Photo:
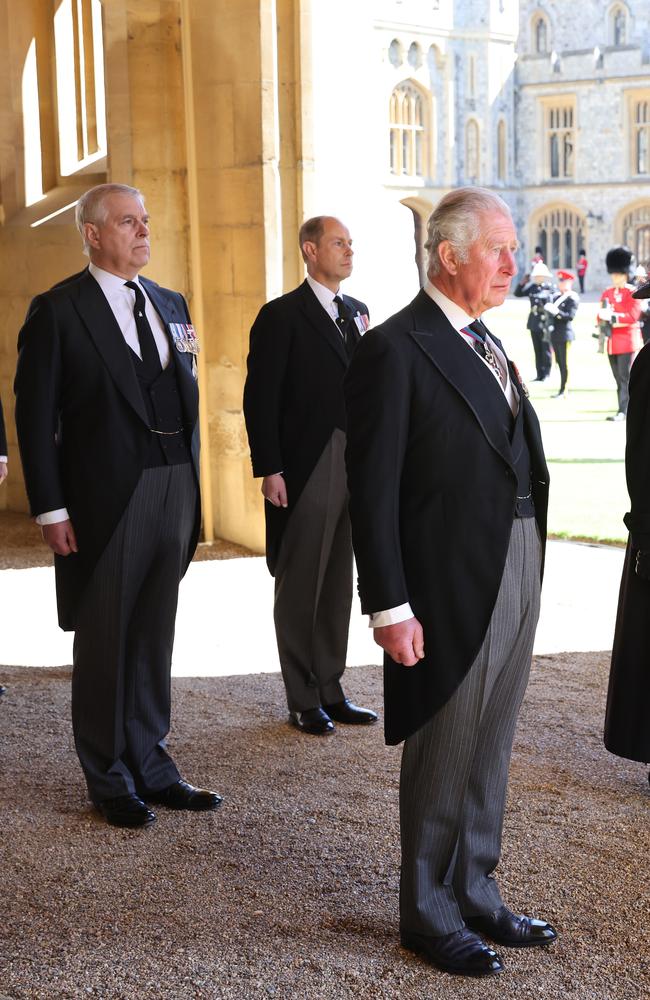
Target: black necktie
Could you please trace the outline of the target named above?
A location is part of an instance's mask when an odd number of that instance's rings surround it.
[[[338,314],[337,325],[341,332],[348,355],[351,356],[358,341],[358,335],[355,327],[352,321],[352,313],[339,295],[335,295],[333,301],[337,304]]]
[[[135,303],[133,312],[137,330],[142,361],[147,377],[156,377],[162,369],[160,358],[153,333],[145,312],[145,297],[139,285],[133,281],[128,281],[124,284],[135,292]]]

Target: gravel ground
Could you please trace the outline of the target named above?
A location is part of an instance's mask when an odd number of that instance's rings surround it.
[[[42,540],[40,530],[26,514],[7,511],[1,511],[0,516],[0,569],[18,569],[51,565],[53,561],[52,553]],[[198,545],[194,559],[198,561],[209,559],[221,559],[254,554],[237,544],[218,539],[214,543]]]
[[[502,950],[508,971],[495,980],[464,980],[438,973],[399,947],[397,933],[399,847],[397,813],[399,748],[385,748],[380,726],[360,730],[340,726],[332,738],[307,737],[287,726],[279,675],[175,680],[171,748],[184,776],[223,792],[226,800],[217,814],[191,815],[158,809],[158,822],[143,832],[109,828],[89,806],[74,751],[69,720],[69,670],[0,667],[8,691],[0,704],[0,764],[2,908],[0,931],[0,999],[199,1000],[277,998],[296,1000],[436,1000],[440,998],[495,1000],[646,1000],[649,996],[648,807],[650,796],[645,767],[608,756],[601,743],[601,732],[608,659],[605,653],[547,655],[536,660],[515,744],[500,879],[508,904],[553,920],[561,939],[547,950]],[[346,689],[363,704],[381,705],[381,676],[376,667],[351,668]]]

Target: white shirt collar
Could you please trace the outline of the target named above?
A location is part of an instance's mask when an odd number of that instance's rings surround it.
[[[459,332],[473,322],[475,318],[466,313],[462,308],[450,299],[428,280],[424,286],[424,290],[429,296],[439,307],[453,327]]]
[[[333,300],[335,296],[340,294],[339,290],[334,292],[314,279],[311,275],[307,274],[306,280],[322,306],[327,312],[331,312]]]
[[[450,323],[465,340],[469,341],[470,337],[461,331],[475,320],[429,281],[425,283],[424,290],[429,296],[440,308]],[[489,343],[498,356],[502,369],[505,373],[506,382],[505,386],[499,384],[507,399],[513,414],[517,415],[519,398],[510,378],[506,355],[489,337]]]
[[[131,290],[125,289],[125,283],[127,279],[107,271],[90,262],[88,269],[90,273],[98,283],[107,298],[112,297],[119,293],[126,292],[131,295]],[[139,277],[136,275],[132,280],[140,286]]]

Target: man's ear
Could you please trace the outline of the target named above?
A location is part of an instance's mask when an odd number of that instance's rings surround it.
[[[443,240],[439,245],[437,250],[440,261],[444,269],[451,275],[456,275],[458,270],[458,262],[456,254],[452,246],[449,241]]]
[[[99,232],[97,226],[93,223],[84,223],[84,233],[87,244],[94,248],[98,247],[100,242],[99,239]]]
[[[304,259],[308,262],[313,262],[316,248],[316,244],[311,241],[305,241],[302,245],[301,249],[303,253]]]

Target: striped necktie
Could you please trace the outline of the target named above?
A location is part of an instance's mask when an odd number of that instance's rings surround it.
[[[495,376],[504,388],[506,382],[504,373],[495,354],[487,342],[486,338],[487,330],[480,320],[476,320],[463,329],[464,333],[472,338],[472,345],[475,351],[485,360]]]

